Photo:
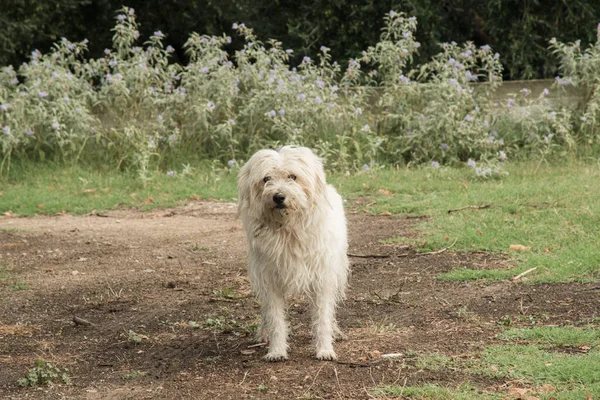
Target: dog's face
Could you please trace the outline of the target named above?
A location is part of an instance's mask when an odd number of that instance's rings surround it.
[[[308,211],[322,196],[325,189],[325,176],[321,160],[308,148],[291,146],[285,146],[278,151],[270,150],[262,150],[254,154],[241,170],[238,185],[239,207],[240,213],[257,218],[285,223]]]

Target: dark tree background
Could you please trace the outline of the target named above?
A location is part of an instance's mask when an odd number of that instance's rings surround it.
[[[262,40],[272,38],[281,40],[287,48],[294,48],[296,57],[315,54],[321,45],[331,47],[333,58],[341,62],[359,55],[362,50],[377,42],[383,23],[383,15],[392,9],[416,16],[419,22],[417,38],[422,44],[419,63],[439,51],[439,43],[450,41],[463,42],[469,39],[480,45],[489,44],[502,55],[507,79],[525,79],[550,77],[556,74],[556,61],[547,50],[548,40],[553,37],[563,41],[581,40],[583,45],[596,41],[597,24],[600,20],[600,0],[389,0],[385,1],[329,0],[302,1],[282,0],[55,0],[0,0],[0,65],[17,64],[27,60],[33,49],[48,50],[54,42],[64,36],[72,40],[90,39],[90,55],[95,58],[102,54],[103,49],[110,46],[115,13],[123,4],[134,8],[141,24],[142,40],[157,29],[168,35],[167,42],[177,48],[178,61],[186,62],[182,47],[190,32],[213,34],[232,33],[232,22],[243,22],[254,29]]]

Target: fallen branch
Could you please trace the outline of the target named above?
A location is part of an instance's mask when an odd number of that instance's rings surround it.
[[[258,347],[262,347],[267,345],[269,343],[263,342],[259,343],[258,343],[251,345],[247,346],[248,349]]]
[[[372,362],[362,363],[358,362],[340,361],[336,361],[337,364],[346,365],[347,365],[352,368],[361,367],[370,367],[378,363],[376,362]]]
[[[454,246],[457,241],[457,239],[455,239],[453,243],[449,246],[447,247],[436,251],[424,253],[417,253],[416,256],[420,256],[435,255],[440,254],[446,251]]]
[[[75,316],[74,316],[72,320],[77,325],[91,326],[95,326],[95,324],[89,321],[79,317]]]
[[[370,254],[364,255],[349,253],[348,253],[346,254],[350,257],[361,258],[388,258],[391,256],[387,255],[373,255]]]
[[[487,204],[483,205],[477,206],[472,206],[460,207],[462,208],[448,210],[447,213],[450,214],[454,212],[456,212],[468,209],[487,209],[492,207],[492,204]]]
[[[100,213],[99,213],[95,210],[94,210],[88,215],[94,216],[106,218],[109,218],[110,216],[106,214]]]
[[[527,270],[525,271],[512,278],[512,281],[516,281],[520,279],[524,276],[536,270],[537,268],[538,267],[534,267]]]

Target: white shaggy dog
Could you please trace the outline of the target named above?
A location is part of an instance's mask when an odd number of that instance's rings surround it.
[[[312,319],[317,358],[323,360],[336,359],[333,343],[334,336],[341,336],[335,317],[336,304],[344,295],[348,273],[346,221],[341,197],[332,186],[326,184],[322,162],[309,148],[288,146],[278,150],[262,150],[255,153],[240,171],[238,187],[239,209],[249,246],[248,270],[252,288],[261,303],[261,325],[258,333],[261,340],[268,340],[270,345],[265,360],[278,361],[287,359],[287,337],[288,329],[285,317],[285,296],[302,293],[309,295],[313,305]]]

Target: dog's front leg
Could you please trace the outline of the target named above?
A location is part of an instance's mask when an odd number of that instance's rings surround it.
[[[285,318],[285,306],[283,294],[273,290],[268,290],[261,298],[261,313],[262,319],[260,328],[268,334],[269,342],[269,349],[267,354],[264,358],[268,361],[282,361],[287,359],[287,332],[288,328]]]
[[[314,299],[313,318],[313,332],[316,348],[316,357],[320,360],[335,360],[337,357],[333,347],[333,337],[336,324],[335,319],[335,308],[336,302],[335,295],[331,292],[325,289],[317,293]]]

